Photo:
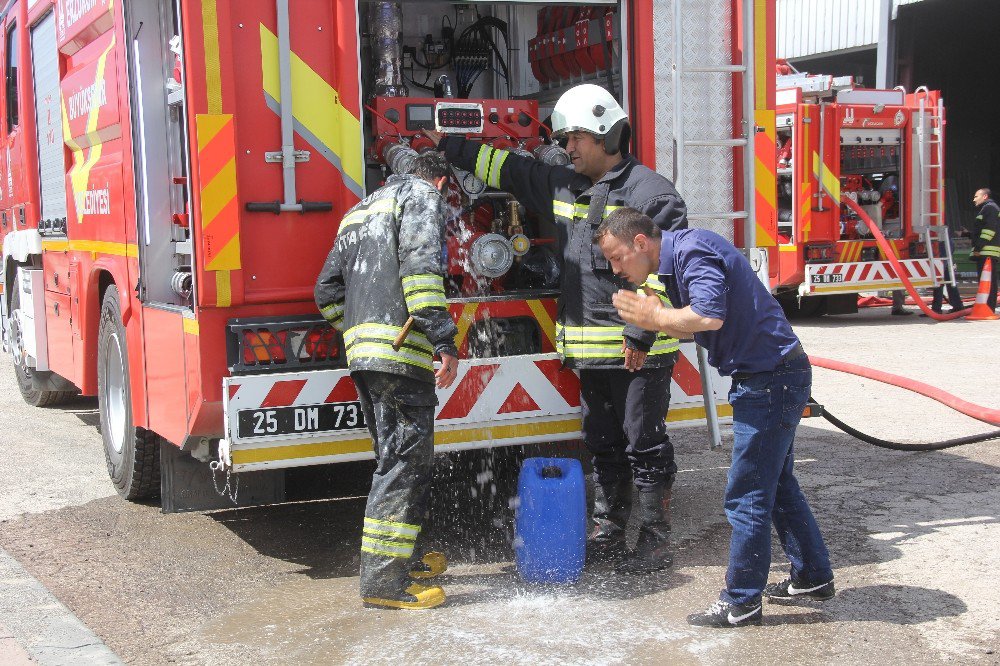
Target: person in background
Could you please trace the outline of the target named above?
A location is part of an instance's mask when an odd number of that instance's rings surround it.
[[[992,259],[991,283],[987,304],[993,312],[996,308],[998,288],[998,273],[1000,273],[1000,239],[998,235],[1000,231],[1000,208],[992,198],[992,194],[990,188],[980,188],[974,195],[973,202],[977,207],[977,214],[971,235],[972,241],[972,250],[971,255],[977,263],[977,280],[982,273],[987,258]]]

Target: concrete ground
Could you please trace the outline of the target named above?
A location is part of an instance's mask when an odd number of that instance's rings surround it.
[[[437,534],[454,565],[443,579],[450,602],[435,611],[416,613],[363,610],[357,597],[357,570],[363,498],[353,497],[203,513],[163,515],[154,505],[120,501],[107,481],[94,400],[82,399],[60,409],[37,410],[22,404],[7,360],[0,369],[0,546],[9,556],[0,603],[0,663],[110,663],[114,655],[134,664],[525,663],[875,663],[1000,663],[1000,591],[995,582],[997,545],[1000,541],[1000,440],[929,453],[904,453],[877,449],[844,435],[819,418],[803,422],[796,442],[798,475],[824,531],[836,571],[839,596],[826,604],[766,605],[764,627],[726,631],[691,628],[684,616],[711,603],[724,578],[729,532],[721,502],[729,456],[728,449],[709,451],[702,428],[674,431],[680,473],[674,495],[675,565],[668,571],[648,577],[622,577],[605,568],[588,569],[577,586],[533,589],[520,583],[507,558],[485,557],[476,546],[495,526],[460,520],[469,509],[460,492],[441,511],[463,527]],[[980,405],[1000,408],[995,379],[1000,322],[933,324],[922,318],[890,316],[886,308],[795,323],[809,354],[870,366],[930,383]],[[989,427],[912,393],[848,375],[816,369],[813,395],[839,417],[866,432],[901,441],[932,441],[990,431]],[[109,652],[83,654],[89,641],[78,638],[92,631]],[[772,580],[782,579],[786,567],[776,543]]]

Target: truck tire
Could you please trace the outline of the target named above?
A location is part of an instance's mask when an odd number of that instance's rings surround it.
[[[99,323],[98,344],[98,396],[101,431],[109,475],[118,493],[128,501],[157,497],[160,490],[160,438],[154,433],[135,426],[133,421],[129,372],[129,362],[125,328],[122,322],[119,296],[115,286],[111,284],[104,295]]]
[[[44,390],[35,388],[33,380],[34,369],[27,365],[23,351],[23,344],[16,314],[20,307],[19,289],[15,288],[13,291],[10,309],[10,316],[11,344],[16,378],[19,390],[25,402],[36,407],[47,407],[59,405],[64,403],[76,395],[74,391]]]

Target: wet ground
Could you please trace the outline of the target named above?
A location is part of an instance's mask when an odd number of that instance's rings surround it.
[[[674,495],[675,564],[669,571],[646,577],[621,576],[606,568],[588,569],[575,587],[531,588],[519,582],[504,544],[506,531],[467,499],[454,473],[442,494],[436,539],[454,563],[442,582],[450,597],[446,606],[424,613],[363,610],[357,597],[358,548],[364,499],[360,496],[203,513],[162,515],[156,505],[121,502],[107,482],[94,402],[86,399],[56,410],[36,410],[21,403],[8,361],[0,367],[0,546],[126,662],[140,664],[502,663],[755,663],[804,662],[875,663],[1000,662],[1000,593],[993,581],[1000,530],[1000,441],[923,454],[885,451],[853,440],[817,418],[803,422],[797,442],[797,472],[826,536],[837,575],[838,598],[823,605],[766,606],[764,627],[730,631],[689,628],[683,618],[713,601],[724,576],[729,532],[721,506],[729,449],[708,451],[702,429],[673,432],[680,469]],[[867,365],[928,382],[981,405],[1000,407],[995,381],[1000,335],[999,322],[935,324],[881,310],[795,323],[810,354]],[[872,434],[904,441],[931,441],[991,430],[913,393],[827,370],[815,370],[814,396],[840,418]],[[12,600],[19,592],[4,581],[7,603],[0,605],[0,650],[10,634],[43,663],[60,663],[37,649],[45,629],[27,625]],[[358,488],[368,470],[360,466],[338,470],[341,486]],[[776,543],[772,579],[783,578],[785,566]]]

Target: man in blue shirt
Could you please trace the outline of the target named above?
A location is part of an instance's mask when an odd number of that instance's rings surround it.
[[[728,397],[733,409],[733,453],[725,495],[725,511],[733,529],[725,590],[710,608],[687,618],[695,626],[730,627],[762,624],[762,595],[773,601],[807,600],[826,601],[836,594],[828,553],[815,519],[793,473],[793,436],[811,392],[811,365],[777,301],[757,277],[746,258],[734,246],[719,235],[706,230],[661,231],[648,217],[631,208],[620,208],[607,217],[597,229],[594,239],[616,273],[637,285],[657,271],[675,308],[666,308],[658,298],[621,290],[612,299],[623,320],[647,330],[658,330],[679,338],[693,338],[708,351],[709,363],[734,380]],[[779,583],[766,585],[771,558],[771,527],[772,521],[791,565],[791,577]]]

